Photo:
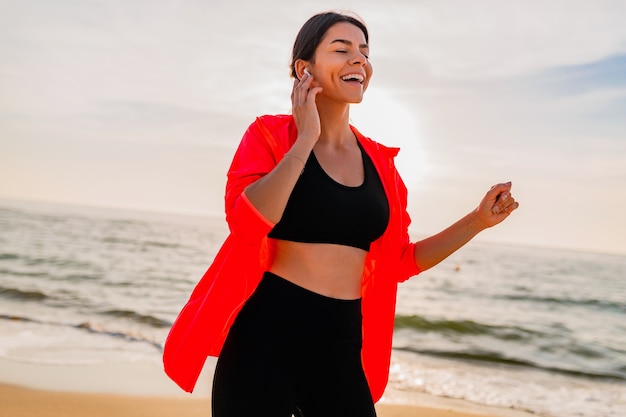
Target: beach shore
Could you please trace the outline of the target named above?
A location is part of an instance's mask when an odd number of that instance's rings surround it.
[[[109,363],[85,366],[46,365],[22,363],[0,359],[0,395],[3,417],[111,417],[115,416],[134,417],[169,417],[174,415],[180,417],[210,417],[210,384],[212,367],[210,362],[205,368],[196,390],[192,395],[185,393],[166,377],[157,363],[131,363],[121,364]],[[526,417],[532,415],[521,411],[482,406],[462,401],[421,394],[417,395],[389,390],[377,407],[379,417]]]
[[[169,417],[173,416],[186,417],[207,417],[211,415],[209,398],[196,398],[133,396],[116,394],[77,393],[37,390],[10,385],[0,384],[0,397],[2,401],[3,416],[12,417],[111,417],[117,416],[132,417]],[[477,414],[443,408],[439,409],[412,405],[378,404],[377,409],[379,417],[489,417],[499,414]]]

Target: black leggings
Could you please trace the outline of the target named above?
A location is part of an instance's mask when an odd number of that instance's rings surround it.
[[[361,300],[343,300],[326,297],[298,286],[274,274],[266,272],[255,292],[243,307],[230,330],[216,366],[212,396],[212,417],[219,417],[357,417],[375,417],[376,413],[361,361]]]

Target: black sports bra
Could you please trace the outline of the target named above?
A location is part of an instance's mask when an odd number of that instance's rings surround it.
[[[281,219],[267,235],[271,238],[298,242],[315,243],[330,243],[350,246],[369,251],[370,244],[384,234],[389,220],[389,206],[382,183],[370,158],[359,144],[364,166],[364,182],[360,186],[352,187],[341,184],[334,180],[325,172],[312,152],[311,152],[304,169],[291,194]]]

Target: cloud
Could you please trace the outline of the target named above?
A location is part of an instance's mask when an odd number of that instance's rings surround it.
[[[555,0],[547,1],[530,0],[516,1],[476,0],[470,2],[459,0],[454,1],[428,1],[418,2],[409,6],[405,3],[395,3],[395,8],[386,12],[385,16],[387,27],[381,19],[376,19],[377,31],[385,32],[385,38],[379,43],[386,44],[392,42],[408,44],[403,61],[414,60],[426,63],[435,76],[468,79],[490,77],[508,77],[531,73],[554,67],[594,62],[615,54],[626,52],[626,27],[623,23],[623,18],[626,14],[626,2],[620,1]]]
[[[557,95],[576,95],[585,94],[593,90],[616,91],[626,89],[626,54],[617,54],[601,60],[579,65],[573,65],[554,68],[537,75],[529,77],[529,81],[547,92],[551,92]]]

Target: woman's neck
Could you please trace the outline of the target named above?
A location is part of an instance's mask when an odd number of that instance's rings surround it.
[[[343,103],[338,103],[318,102],[318,110],[321,126],[321,132],[319,142],[337,146],[341,146],[345,145],[346,141],[352,141],[354,137],[349,124],[349,104]]]

